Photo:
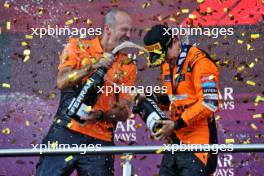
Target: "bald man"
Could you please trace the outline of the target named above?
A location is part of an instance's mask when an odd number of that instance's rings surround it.
[[[114,61],[103,59],[105,52],[110,53],[117,46],[124,41],[129,40],[131,36],[132,26],[132,19],[125,11],[119,10],[112,10],[105,15],[104,20],[103,35],[90,40],[86,40],[77,38],[71,38],[60,57],[61,61],[58,68],[57,86],[61,91],[61,97],[59,106],[55,120],[50,128],[48,133],[42,142],[47,145],[52,144],[48,147],[58,148],[61,144],[67,144],[71,146],[89,147],[94,150],[100,150],[100,146],[110,146],[114,145],[113,138],[113,133],[117,121],[125,121],[129,115],[128,109],[126,103],[130,101],[131,97],[124,93],[117,94],[113,92],[106,94],[106,91],[96,97],[92,96],[98,92],[89,93],[95,103],[92,107],[92,111],[87,116],[75,117],[68,117],[66,111],[72,100],[79,92],[85,82],[94,71],[102,66],[108,69],[104,77],[104,87],[110,86],[114,83],[121,85],[134,85],[136,77],[136,66],[132,61],[130,62],[126,54],[119,52],[115,55]],[[70,175],[75,168],[80,176],[111,176],[114,174],[113,165],[114,160],[111,155],[62,155],[58,156],[42,156],[37,166],[37,176],[56,176],[61,175],[65,176]],[[75,75],[73,80],[71,75]],[[80,122],[85,120],[85,124]]]

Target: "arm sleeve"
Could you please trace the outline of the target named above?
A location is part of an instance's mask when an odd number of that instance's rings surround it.
[[[188,125],[192,124],[204,118],[208,118],[212,117],[213,113],[217,111],[218,109],[218,100],[219,102],[218,94],[218,90],[219,74],[217,68],[213,62],[207,58],[203,57],[198,60],[192,67],[193,68],[192,72],[191,79],[192,80],[198,101],[186,109],[181,116],[185,123]]]
[[[77,42],[78,42],[77,39],[73,38],[72,37],[69,41],[69,42],[65,47],[62,53],[62,54],[64,58],[62,59],[61,57],[60,63],[58,67],[59,71],[60,70],[66,67],[76,68],[77,66],[78,64],[79,66],[77,54],[78,49]]]

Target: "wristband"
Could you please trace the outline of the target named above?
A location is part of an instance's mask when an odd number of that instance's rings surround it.
[[[181,129],[182,128],[187,126],[182,118],[179,118],[178,120],[174,122],[174,129],[177,130]]]

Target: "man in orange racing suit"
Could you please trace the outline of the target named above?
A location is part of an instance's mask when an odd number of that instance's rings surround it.
[[[127,13],[121,10],[112,10],[105,15],[103,33],[101,37],[97,37],[91,40],[71,38],[68,44],[65,48],[60,58],[59,72],[57,79],[57,85],[61,92],[61,98],[58,110],[56,114],[56,118],[43,142],[51,147],[55,148],[61,144],[68,144],[72,147],[77,145],[80,146],[89,147],[94,150],[100,150],[100,146],[109,146],[114,145],[113,140],[113,132],[116,122],[126,120],[129,115],[127,105],[130,100],[130,96],[124,93],[106,92],[107,87],[112,86],[114,82],[118,85],[132,86],[135,82],[136,76],[136,65],[124,53],[118,52],[115,57],[114,61],[104,58],[104,52],[110,53],[117,46],[124,41],[129,40],[131,36],[132,26],[132,19]],[[79,176],[109,176],[113,175],[113,157],[110,155],[62,155],[58,156],[42,156],[37,166],[37,176],[47,176],[70,175],[75,168]],[[107,67],[108,69],[104,78],[104,85],[102,93],[98,96],[90,114],[80,118],[87,121],[82,124],[72,118],[67,118],[66,111],[73,98],[79,93],[84,81],[99,67]]]
[[[154,64],[161,63],[162,72],[161,74],[164,87],[167,86],[167,95],[160,95],[158,104],[163,105],[163,110],[170,110],[171,120],[158,121],[164,126],[153,136],[158,140],[172,136],[173,143],[198,144],[204,144],[217,143],[216,124],[215,126],[214,114],[218,108],[218,89],[219,75],[217,67],[206,53],[195,47],[181,44],[178,38],[172,38],[171,32],[169,28],[163,25],[156,25],[145,35],[144,40],[145,48],[150,52],[150,63]],[[217,160],[217,156],[210,153],[176,153],[175,155],[169,154],[164,154],[160,170],[160,176],[172,176],[179,175],[183,176],[204,175],[214,172]]]

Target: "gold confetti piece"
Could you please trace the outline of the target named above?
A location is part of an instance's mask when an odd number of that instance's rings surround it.
[[[234,141],[235,143],[234,138],[227,138],[226,140],[225,138],[225,143],[228,144],[234,143]]]
[[[181,9],[181,13],[189,13],[189,9]]]
[[[21,46],[27,46],[29,44],[27,42],[23,41],[22,43],[21,41]]]
[[[43,10],[45,9],[41,7],[40,9],[39,7],[38,13],[39,15],[43,15],[45,10]]]
[[[242,31],[241,36],[245,36],[245,32],[243,32]]]
[[[60,124],[58,123],[61,123],[61,119],[58,119],[57,118],[56,123]]]
[[[207,13],[210,14],[212,13],[211,7],[207,7]]]
[[[217,121],[222,117],[220,115],[216,115],[215,120]]]
[[[197,4],[198,2],[199,4],[204,2],[204,0],[197,0]]]
[[[261,114],[254,114],[253,116],[254,120],[256,118],[262,118],[264,116]]]
[[[135,125],[135,128],[141,128],[142,127],[142,123],[137,123],[139,124]]]
[[[258,95],[255,100],[256,104],[257,103],[261,101],[264,101],[264,97],[263,97],[259,95]]]
[[[157,154],[159,154],[165,151],[165,149],[166,148],[162,147],[154,152]]]
[[[11,29],[11,23],[12,22],[8,21],[6,23],[6,29],[9,30]]]
[[[257,130],[257,126],[253,123],[251,123],[251,127],[255,130]]]
[[[241,40],[237,40],[238,45],[239,44],[243,44],[243,41]]]
[[[147,3],[142,4],[142,8],[144,9],[150,7],[151,5],[151,3],[149,2],[145,2]]]
[[[65,158],[65,162],[68,162],[73,159],[73,156],[71,155]]]
[[[253,81],[248,80],[246,83],[247,84],[253,86],[255,86],[257,84]]]
[[[23,60],[24,63],[28,61],[30,58],[30,56],[28,55],[26,55]]]
[[[120,158],[120,159],[125,160],[130,160],[134,157],[133,156],[132,154],[125,154],[127,155],[122,155]]]
[[[135,118],[135,114],[130,114],[130,118],[132,119]]]
[[[139,50],[141,51],[138,52],[138,56],[144,55],[144,51]]]
[[[30,126],[30,121],[28,120],[25,121],[25,126],[28,126],[26,127]]]
[[[51,149],[55,149],[58,145],[59,144],[58,141],[55,141],[51,143],[50,146]]]
[[[9,128],[4,128],[2,131],[3,134],[8,135],[12,132],[11,131]]]
[[[254,59],[256,63],[257,62],[260,60],[257,58]]]
[[[176,22],[177,20],[174,16],[170,16],[169,20],[173,22]]]
[[[237,68],[237,72],[242,72],[245,68],[245,66],[243,65]]]
[[[29,49],[25,49],[23,52],[24,57],[25,56],[29,56],[31,52]]]
[[[260,36],[260,34],[251,34],[251,39],[258,39]]]
[[[92,106],[87,106],[85,109],[86,112],[90,112],[92,110]]]
[[[68,20],[64,23],[67,25],[70,25],[74,23],[74,20],[72,19]]]
[[[28,39],[33,39],[33,36],[31,35],[25,35],[25,38]]]
[[[249,44],[247,44],[247,50],[251,49],[251,45]]]
[[[163,19],[163,18],[160,14],[158,17],[158,21],[162,21]]]
[[[225,12],[229,11],[227,10],[229,9],[225,7],[223,10]]]
[[[195,20],[197,18],[196,15],[192,14],[189,14],[189,18]]]
[[[68,75],[69,80],[72,81],[76,80],[78,74],[76,73],[78,72],[73,72],[72,74]],[[88,81],[88,80],[87,79],[87,81]]]
[[[252,68],[256,65],[254,64],[256,63],[252,62],[249,64],[248,65],[249,68]]]
[[[242,143],[245,144],[250,144],[250,138],[248,138]]]
[[[71,122],[67,124],[67,127],[70,128],[72,127],[72,122]]]
[[[86,22],[90,27],[92,24],[92,20],[91,19],[87,19]]]
[[[11,7],[11,3],[7,1],[5,1],[4,6],[6,8],[10,8]]]
[[[2,86],[4,88],[10,88],[11,86],[11,85],[7,83],[3,83]]]

